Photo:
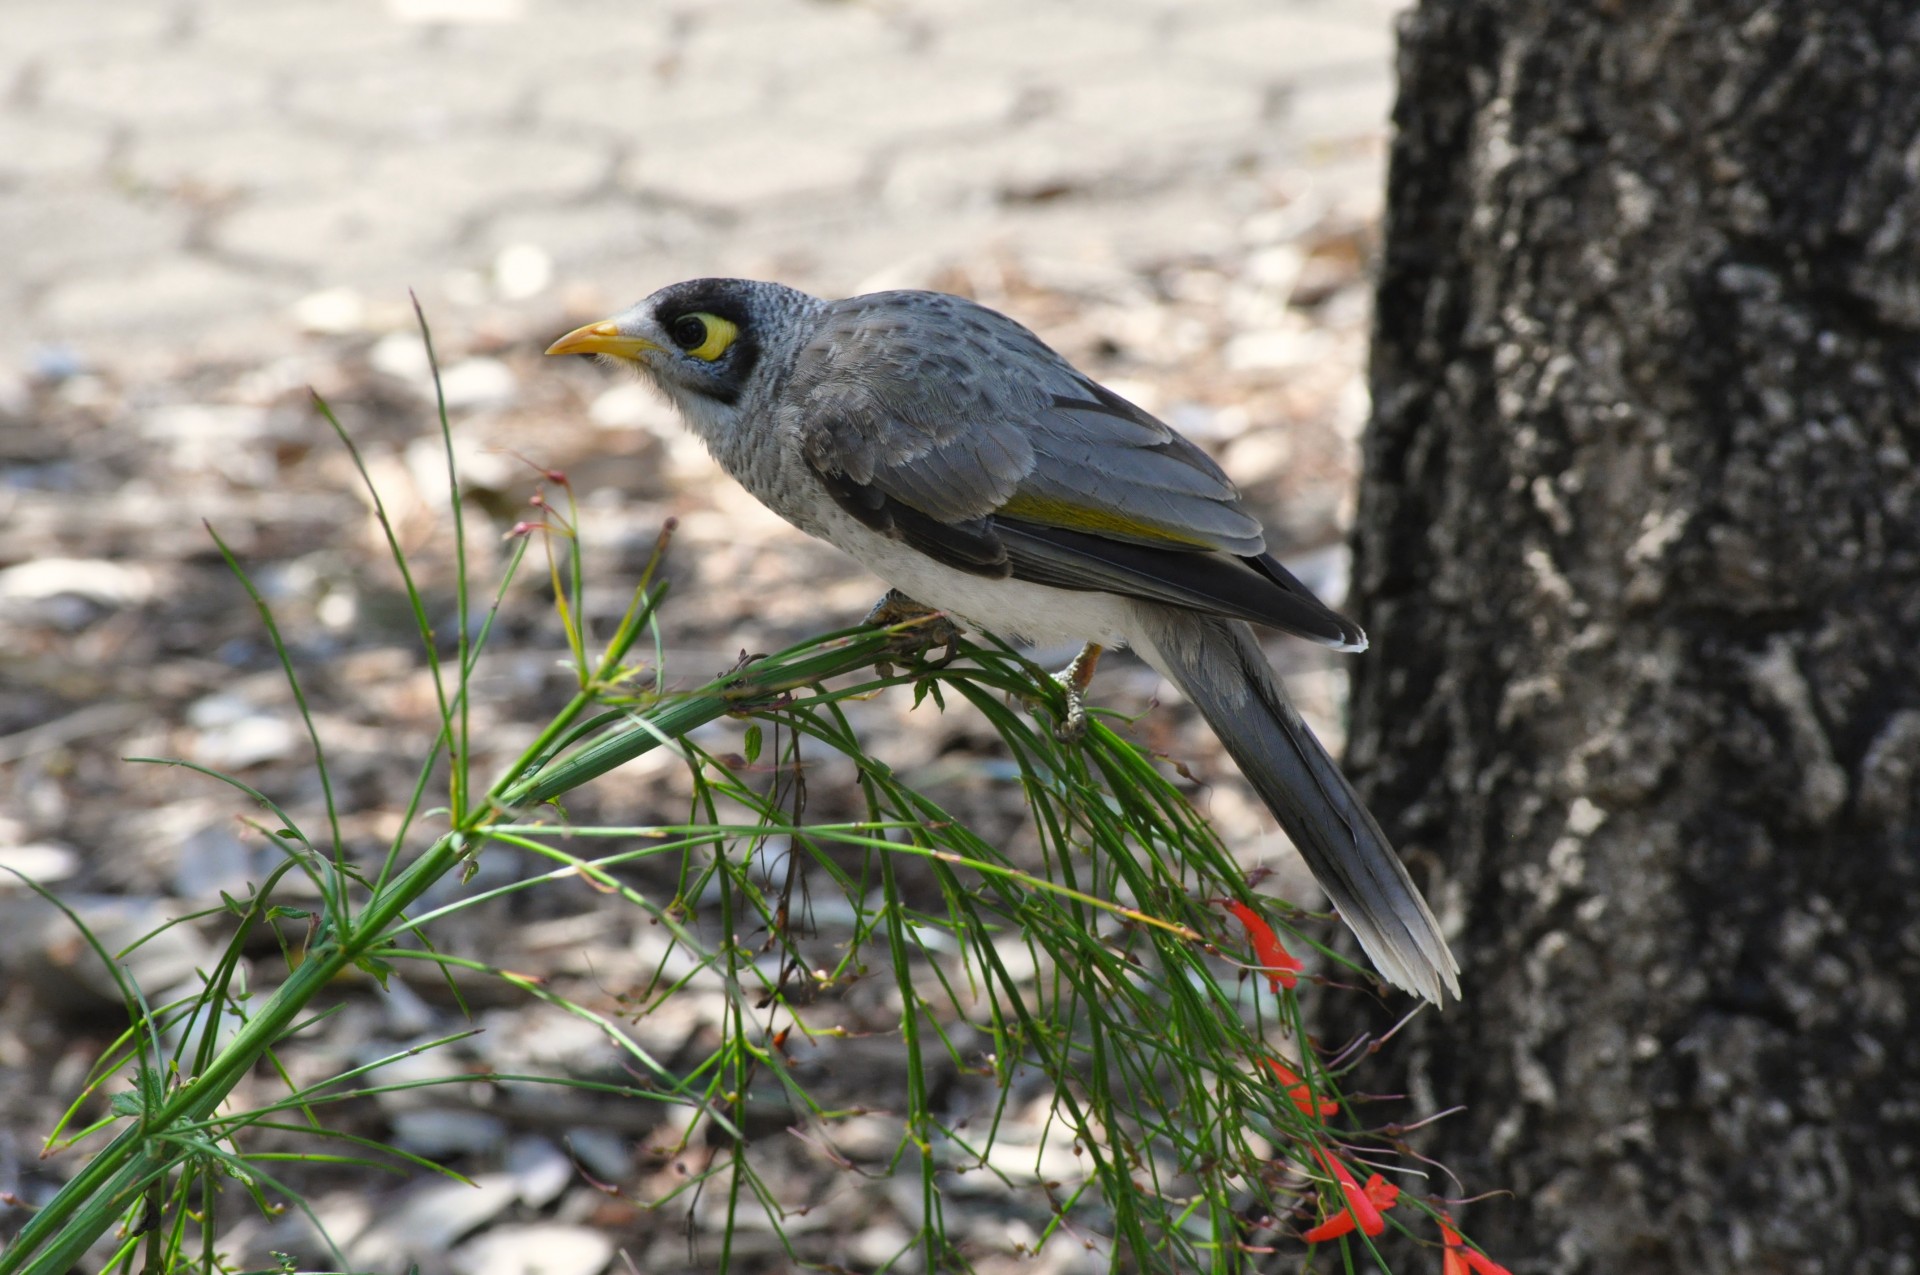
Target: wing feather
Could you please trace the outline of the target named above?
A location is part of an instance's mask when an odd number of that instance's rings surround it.
[[[1013,577],[1072,589],[1102,589],[1216,615],[1248,621],[1341,649],[1363,649],[1367,640],[1359,627],[1324,605],[1269,554],[1251,558],[1149,547],[1000,517],[994,520],[994,530],[1006,548]]]
[[[804,455],[832,499],[861,522],[961,570],[1085,591],[1116,592],[1267,625],[1333,645],[1364,643],[1358,629],[1327,608],[1266,553],[1263,531],[1226,475],[1204,451],[1143,410],[1082,375],[1016,322],[957,297],[918,292],[875,294],[835,303],[799,357],[782,396],[782,427],[798,435]]]

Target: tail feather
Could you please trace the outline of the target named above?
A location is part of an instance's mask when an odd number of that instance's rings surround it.
[[[1440,1005],[1444,991],[1459,997],[1458,968],[1433,915],[1396,854],[1349,782],[1291,705],[1247,623],[1143,603],[1134,644],[1147,662],[1181,689],[1196,706],[1287,833],[1377,969],[1391,983]]]

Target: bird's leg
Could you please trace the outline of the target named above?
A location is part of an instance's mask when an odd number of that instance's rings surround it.
[[[1096,643],[1087,643],[1066,667],[1053,677],[1065,688],[1067,703],[1067,715],[1054,732],[1056,737],[1064,742],[1073,742],[1084,736],[1088,723],[1085,707],[1085,695],[1094,675],[1104,648]]]
[[[872,627],[912,626],[896,637],[896,646],[903,655],[919,655],[943,645],[948,649],[942,660],[953,658],[961,630],[941,613],[919,603],[896,589],[889,589],[868,613],[864,623]],[[877,663],[884,676],[891,676],[891,667],[885,660]]]

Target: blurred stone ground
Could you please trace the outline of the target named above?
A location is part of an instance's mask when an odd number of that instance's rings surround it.
[[[1212,448],[1269,522],[1274,547],[1337,598],[1357,435],[1392,52],[1390,0],[1199,0],[616,3],[612,1],[70,0],[0,7],[0,861],[58,887],[95,922],[128,937],[260,879],[266,852],[227,789],[120,758],[162,754],[234,771],[308,817],[320,801],[305,741],[270,647],[200,524],[209,521],[245,561],[291,637],[359,847],[389,836],[435,719],[402,598],[347,459],[309,403],[317,388],[352,430],[438,609],[450,598],[439,446],[408,289],[432,321],[483,561],[536,488],[534,463],[565,469],[578,495],[600,611],[616,612],[666,518],[679,518],[665,626],[670,677],[682,686],[863,613],[878,584],[796,534],[729,485],[648,393],[580,360],[541,360],[548,339],[675,279],[706,273],[774,277],[827,294],[921,285],[965,292],[1021,318],[1075,361]],[[675,1212],[633,1208],[679,1170],[647,1160],[639,1115],[587,1108],[491,1109],[449,1101],[369,1105],[354,1127],[455,1163],[483,1188],[315,1179],[312,1198],[360,1266],[505,1275],[537,1252],[551,1272],[593,1275],[625,1252],[642,1271],[703,1270],[715,1259]],[[40,1163],[39,1142],[119,1023],[109,989],[43,903],[0,878],[0,1190],[38,1201],[78,1163],[78,1151]],[[646,976],[647,925],[583,887],[453,921],[440,940],[549,977],[584,998]],[[1023,809],[977,719],[909,712],[904,696],[858,707],[870,747],[993,837],[1018,840]],[[513,591],[475,709],[491,753],[510,755],[566,692],[558,630],[531,576]],[[1311,903],[1281,837],[1201,729],[1172,707],[1143,719],[1142,736],[1208,781],[1194,796],[1244,858]],[[439,1066],[602,1073],[606,1042],[515,996],[472,1005],[488,1030]],[[294,1065],[308,1075],[467,1025],[425,983],[355,999]],[[912,1203],[875,1183],[837,1183],[804,1227],[809,1259],[869,1268],[905,1236]],[[1045,1196],[956,1204],[952,1217],[985,1269],[1104,1270],[1106,1258],[1062,1237],[1028,1259],[1008,1246],[1047,1227]],[[686,772],[665,759],[613,775],[575,810],[640,823],[685,813]],[[133,961],[150,992],[189,982],[220,933],[180,926]],[[1271,644],[1310,716],[1336,731],[1344,676],[1313,652]],[[869,1101],[900,1083],[897,1059],[879,1037],[828,1064]],[[316,1249],[292,1217],[230,1232],[249,1260]],[[1098,698],[1137,711],[1166,691],[1137,663],[1103,667]],[[698,1035],[717,1013],[718,995],[634,1030]],[[788,1176],[833,1180],[832,1166],[794,1142]],[[530,866],[491,851],[476,890]],[[885,1124],[847,1135],[887,1146]]]

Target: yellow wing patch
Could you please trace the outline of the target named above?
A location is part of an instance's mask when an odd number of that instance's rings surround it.
[[[1172,532],[1161,525],[1142,521],[1109,509],[1089,509],[1059,499],[1016,494],[996,511],[1004,515],[1058,528],[1119,537],[1140,542],[1207,550],[1216,548],[1210,541]]]

